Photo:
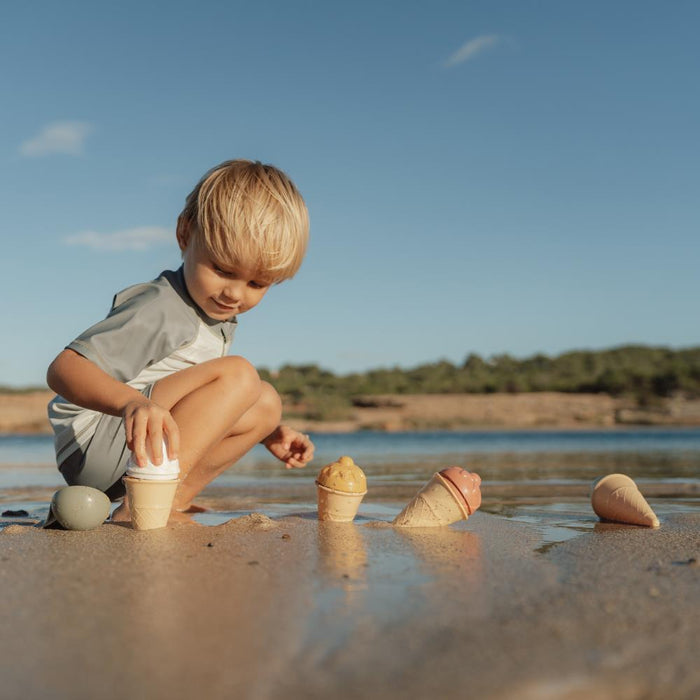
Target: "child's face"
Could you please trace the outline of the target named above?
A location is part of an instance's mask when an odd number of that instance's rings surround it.
[[[270,283],[265,280],[257,279],[254,272],[243,267],[234,265],[223,267],[213,261],[210,256],[191,239],[186,244],[180,243],[183,254],[185,283],[189,294],[202,311],[210,318],[220,321],[226,320],[250,310],[260,302],[270,287]]]

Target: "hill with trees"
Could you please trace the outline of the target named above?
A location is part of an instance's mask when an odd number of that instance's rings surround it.
[[[272,383],[283,397],[286,417],[305,430],[329,429],[397,429],[456,428],[468,426],[522,426],[700,425],[700,347],[677,350],[667,348],[630,345],[601,351],[572,351],[552,357],[541,354],[519,359],[506,354],[485,358],[470,353],[461,365],[442,360],[407,369],[396,367],[339,375],[315,365],[285,365],[277,371],[259,370],[262,378]],[[49,432],[45,405],[52,395],[45,386],[20,389],[0,389],[0,432]]]
[[[532,392],[595,393],[628,398],[643,408],[658,399],[679,396],[690,399],[700,398],[700,347],[676,350],[670,348],[630,345],[599,351],[571,351],[552,357],[540,354],[519,360],[505,353],[487,358],[471,353],[460,366],[444,360],[407,369],[395,367],[339,376],[316,365],[284,366],[277,372],[261,370],[261,376],[272,384],[291,404],[304,406],[304,417],[321,420],[342,418],[352,406],[360,405],[373,395],[527,393]]]

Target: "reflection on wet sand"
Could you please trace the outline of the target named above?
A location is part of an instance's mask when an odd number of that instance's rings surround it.
[[[436,527],[434,528],[397,528],[396,531],[404,541],[408,542],[417,558],[422,562],[427,573],[438,578],[454,575],[456,570],[460,571],[460,580],[469,586],[478,587],[482,583],[484,570],[480,535],[468,531],[446,527]]]
[[[350,594],[354,591],[364,590],[367,586],[367,554],[366,547],[362,534],[355,523],[339,523],[319,521],[317,530],[319,559],[322,570],[330,578],[340,580],[344,590]]]
[[[431,579],[454,575],[455,570],[462,570],[461,580],[475,586],[480,585],[483,577],[483,563],[481,539],[477,534],[459,528],[445,527],[417,528],[396,528],[386,521],[375,521],[360,525],[356,523],[333,523],[319,522],[317,531],[319,560],[321,569],[325,575],[340,582],[342,589],[349,593],[368,589],[368,570],[369,566],[367,548],[362,531],[367,528],[382,531],[392,544],[379,563],[380,568],[392,568],[387,557],[406,559],[412,557],[417,564],[414,575],[408,578],[415,580],[426,575]]]

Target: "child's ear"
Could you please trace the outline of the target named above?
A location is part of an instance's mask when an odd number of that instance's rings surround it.
[[[177,222],[176,233],[177,241],[181,251],[184,252],[190,240],[190,221],[186,216],[180,215]]]

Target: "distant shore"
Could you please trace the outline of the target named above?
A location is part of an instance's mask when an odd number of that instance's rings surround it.
[[[360,430],[399,431],[493,429],[594,429],[627,426],[700,426],[700,401],[680,398],[657,399],[651,405],[640,407],[629,399],[612,397],[604,394],[575,394],[551,392],[532,393],[371,395],[359,400],[349,419],[338,421],[317,421],[304,418],[297,405],[285,405],[285,422],[304,432],[354,432]],[[52,392],[39,390],[22,393],[0,393],[0,433],[47,434],[51,433],[46,412],[47,403],[53,396]]]

